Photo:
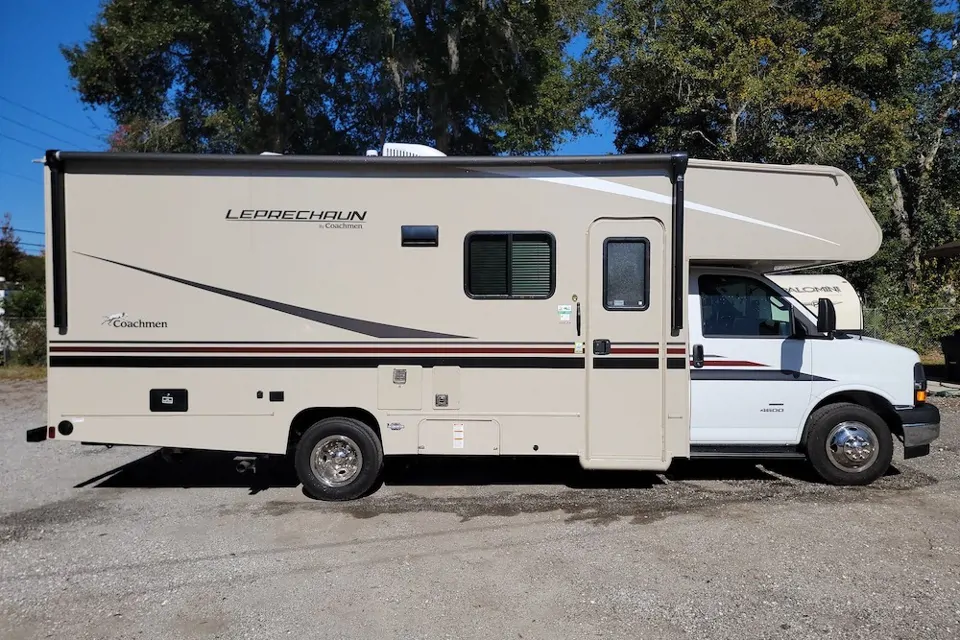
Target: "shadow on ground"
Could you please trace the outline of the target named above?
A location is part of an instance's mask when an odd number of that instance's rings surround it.
[[[577,458],[487,457],[432,458],[411,456],[390,458],[386,463],[381,481],[374,491],[384,485],[397,487],[434,486],[545,485],[556,485],[574,489],[643,489],[678,481],[783,481],[783,476],[802,481],[818,482],[812,471],[805,463],[789,461],[760,465],[746,461],[678,461],[665,473],[618,471],[587,471],[581,468]],[[237,472],[234,454],[215,452],[187,452],[171,459],[158,451],[79,483],[76,487],[130,488],[244,488],[252,495],[271,488],[294,488],[300,484],[288,459],[280,457],[260,459],[255,471]]]

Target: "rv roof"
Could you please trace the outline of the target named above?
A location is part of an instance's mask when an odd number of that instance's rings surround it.
[[[678,164],[686,167],[687,153],[556,156],[361,156],[214,154],[98,152],[68,152],[51,150],[46,152],[46,163],[59,163],[64,170],[71,171],[70,165],[96,164],[102,169],[110,165],[117,167],[136,165],[196,165],[212,167],[237,165],[246,168],[268,168],[287,165],[305,168],[341,165],[390,165],[517,166],[602,165],[641,165],[668,169]]]
[[[686,153],[577,156],[505,156],[376,155],[348,156],[175,154],[48,151],[45,162],[60,173],[192,175],[221,172],[308,172],[321,170],[378,173],[388,167],[417,178],[420,171],[461,174],[477,171],[528,180],[514,198],[550,183],[550,189],[574,189],[596,193],[599,198],[623,198],[625,212],[637,211],[635,203],[645,202],[672,207],[677,193],[685,187],[682,210],[675,211],[673,225],[684,230],[687,257],[693,261],[740,265],[766,271],[805,265],[869,259],[880,248],[881,229],[849,176],[835,167],[810,165],[781,165],[688,159]],[[669,176],[670,180],[658,182],[656,174]]]

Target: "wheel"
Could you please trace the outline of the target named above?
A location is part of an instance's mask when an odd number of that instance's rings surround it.
[[[840,403],[823,407],[815,411],[810,417],[807,437],[806,452],[808,459],[821,478],[834,485],[867,485],[884,475],[891,464],[893,452],[893,439],[890,429],[881,417],[869,409],[852,403]]]
[[[339,417],[331,417],[319,421],[307,429],[297,444],[295,452],[295,466],[298,477],[308,495],[318,500],[337,501],[351,500],[363,496],[377,481],[383,466],[383,449],[378,436],[369,426],[355,419]]]

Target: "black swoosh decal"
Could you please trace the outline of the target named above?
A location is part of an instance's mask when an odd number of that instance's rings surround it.
[[[315,322],[378,338],[467,338],[462,336],[432,332],[336,315],[296,306],[188,280],[143,268],[96,256],[79,252],[74,252],[80,255],[127,268],[220,295],[260,306]]]
[[[754,381],[789,381],[820,382],[833,381],[832,379],[792,370],[778,369],[742,369],[721,368],[717,369],[691,369],[691,380],[724,380],[731,381],[735,380]]]

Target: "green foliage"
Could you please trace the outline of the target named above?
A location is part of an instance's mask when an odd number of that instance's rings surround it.
[[[19,280],[22,257],[23,253],[19,247],[20,240],[13,227],[11,214],[8,212],[4,214],[3,220],[0,224],[0,277],[11,283]]]
[[[579,90],[562,51],[593,5],[595,0],[231,0],[198,3],[188,0],[107,0],[86,42],[62,48],[83,101],[108,107],[120,126],[110,142],[115,150],[223,152],[356,153],[391,138],[431,143],[450,153],[549,152],[568,134],[585,130],[585,93]]]
[[[7,213],[0,228],[0,274],[6,278],[7,293],[0,302],[0,309],[3,313],[0,317],[0,360],[5,364],[39,365],[46,361],[45,290],[44,263],[42,257],[27,255],[19,246],[19,239],[13,230],[11,215]]]

